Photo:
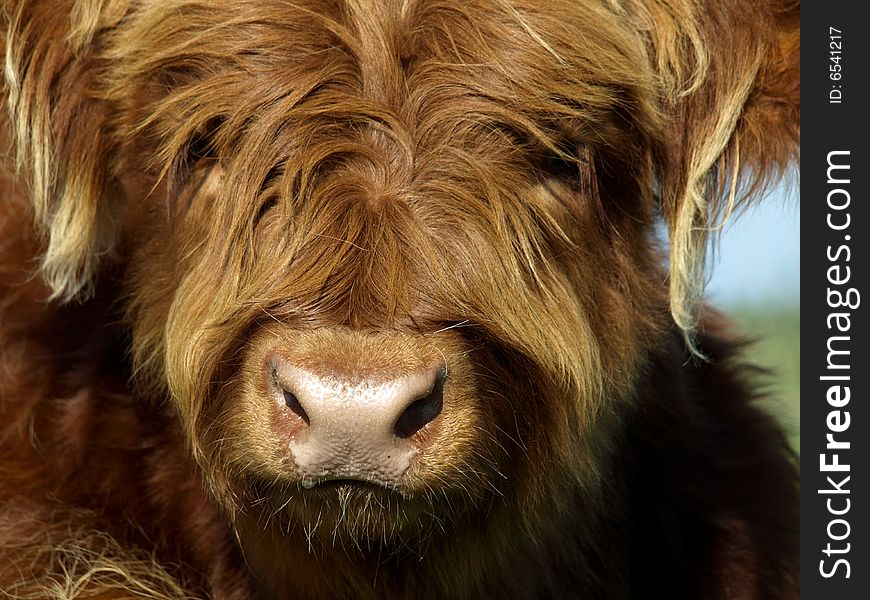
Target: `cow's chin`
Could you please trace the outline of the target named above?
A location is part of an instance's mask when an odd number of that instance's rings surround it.
[[[264,529],[280,530],[282,535],[290,539],[303,539],[311,549],[341,546],[346,550],[365,554],[374,551],[382,552],[384,548],[401,548],[405,551],[423,550],[423,545],[432,533],[451,527],[451,521],[469,507],[458,497],[455,502],[445,501],[450,495],[439,494],[434,490],[416,490],[400,485],[386,485],[354,479],[334,479],[314,484],[261,482],[257,487],[263,495],[258,498],[248,498],[248,506],[244,512],[250,516],[256,515],[257,522]],[[430,502],[437,496],[438,503]]]

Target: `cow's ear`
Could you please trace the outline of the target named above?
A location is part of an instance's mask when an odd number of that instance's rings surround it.
[[[5,50],[3,95],[9,112],[7,125],[17,173],[28,185],[36,223],[46,237],[46,248],[41,265],[41,272],[56,298],[67,300],[87,292],[91,278],[102,256],[111,250],[114,240],[112,208],[106,198],[110,184],[108,166],[112,151],[108,141],[108,106],[100,98],[98,76],[102,69],[96,51],[101,33],[114,25],[125,10],[123,1],[74,2],[50,0],[23,0],[5,3],[0,19]]]
[[[781,177],[799,154],[800,2],[775,0],[719,2],[715,0],[639,0],[633,6],[640,27],[648,41],[651,62],[661,85],[668,125],[656,158],[662,210],[668,224],[670,245],[670,299],[672,316],[691,340],[705,278],[705,251],[711,235],[735,209],[758,197]]]

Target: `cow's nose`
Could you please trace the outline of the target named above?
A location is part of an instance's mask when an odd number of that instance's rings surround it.
[[[431,364],[422,369],[383,379],[375,374],[359,375],[341,370],[333,372],[313,372],[274,356],[272,363],[274,383],[287,409],[287,418],[296,421],[290,441],[290,450],[300,473],[303,485],[310,487],[319,482],[338,479],[354,479],[389,485],[396,484],[407,469],[418,449],[414,439],[418,432],[438,417],[442,410],[445,369],[443,363]]]

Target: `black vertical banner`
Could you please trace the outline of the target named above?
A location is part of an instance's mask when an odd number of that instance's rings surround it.
[[[868,493],[870,469],[870,361],[866,360],[870,337],[867,313],[870,307],[868,239],[870,235],[870,139],[870,97],[867,82],[870,72],[870,26],[864,2],[814,2],[802,5],[801,62],[802,109],[801,196],[801,310],[801,578],[803,599],[870,599],[870,500]]]

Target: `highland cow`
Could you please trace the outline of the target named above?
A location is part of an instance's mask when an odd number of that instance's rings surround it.
[[[0,130],[8,150],[0,211],[0,344],[0,589],[15,598],[797,598],[797,479],[795,461],[777,424],[757,406],[756,384],[725,321],[702,301],[706,245],[721,220],[769,187],[797,157],[799,103],[799,5],[786,0],[290,0],[4,0],[2,10],[6,112]]]

